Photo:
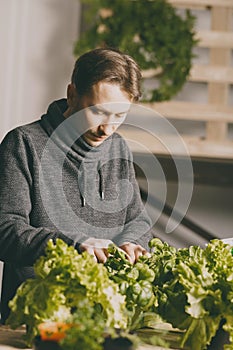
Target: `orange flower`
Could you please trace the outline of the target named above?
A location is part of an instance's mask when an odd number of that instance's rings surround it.
[[[41,340],[51,341],[55,341],[57,342],[64,338],[66,330],[73,326],[72,325],[61,322],[54,322],[50,321],[52,322],[45,322],[38,325],[38,329],[40,334]]]

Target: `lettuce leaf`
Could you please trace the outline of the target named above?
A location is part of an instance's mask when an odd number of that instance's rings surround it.
[[[157,311],[162,318],[176,327],[185,330],[181,346],[197,350],[206,349],[223,321],[225,322],[223,329],[229,332],[231,341],[232,342],[233,288],[233,260],[231,252],[231,247],[220,240],[212,240],[205,249],[195,246],[179,249],[175,253],[172,248],[173,256],[170,263],[163,267],[163,256],[160,243],[160,257],[157,262],[160,268],[160,272],[156,279],[157,283],[155,287],[155,292],[158,297],[158,306]],[[166,257],[169,248],[165,243],[164,248]],[[225,349],[233,349],[233,344],[229,345],[225,345]],[[170,266],[169,270],[166,266]]]
[[[101,313],[104,317],[106,327],[111,327],[126,328],[127,324],[127,317],[125,305],[125,297],[119,293],[119,286],[110,279],[106,269],[103,264],[99,264],[95,262],[92,256],[87,253],[80,254],[71,246],[67,246],[62,240],[58,239],[55,244],[50,240],[48,244],[45,256],[40,257],[34,266],[36,275],[35,279],[30,279],[24,282],[19,288],[14,298],[10,303],[11,312],[7,322],[14,328],[18,327],[23,324],[27,324],[27,338],[30,343],[38,333],[37,327],[39,323],[49,320],[54,320],[65,321],[70,314],[76,309],[81,301],[87,300],[89,304],[95,308],[97,313]]]
[[[203,350],[208,348],[219,327],[228,332],[230,343],[224,346],[224,350],[233,350],[233,266],[232,247],[220,240],[212,240],[204,250],[199,246],[177,249],[156,238],[150,242],[151,254],[143,256],[133,265],[126,259],[125,255],[115,246],[109,247],[109,257],[105,265],[96,263],[88,253],[79,254],[73,247],[68,247],[63,241],[57,240],[55,245],[51,240],[48,244],[46,255],[40,258],[35,265],[36,278],[24,282],[19,288],[14,299],[10,302],[11,312],[8,322],[14,328],[26,323],[28,340],[32,341],[34,336],[38,334],[37,325],[47,320],[65,321],[74,317],[81,319],[83,314],[87,318],[83,324],[84,333],[92,332],[93,321],[99,316],[106,328],[136,329],[143,326],[147,315],[155,315],[154,319],[159,318],[182,331],[181,347],[187,349]],[[85,344],[85,333],[76,336],[82,338]],[[79,305],[84,305],[87,311],[82,311]],[[70,333],[77,333],[78,329],[72,329]],[[72,335],[69,346],[72,350]],[[97,343],[92,348],[100,349]]]

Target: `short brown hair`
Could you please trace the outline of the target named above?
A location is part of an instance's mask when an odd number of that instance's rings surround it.
[[[77,59],[72,75],[72,82],[76,87],[78,94],[81,96],[89,93],[93,85],[101,81],[109,82],[115,84],[119,84],[122,90],[129,94],[134,99],[132,100],[137,101],[141,95],[140,87],[141,75],[140,69],[134,59],[128,55],[123,53],[118,50],[110,48],[99,48],[90,51],[84,54]]]

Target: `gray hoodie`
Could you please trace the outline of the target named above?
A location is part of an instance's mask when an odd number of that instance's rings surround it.
[[[55,240],[61,238],[68,244],[77,247],[89,237],[109,239],[119,245],[125,242],[139,243],[147,249],[147,243],[151,237],[150,230],[151,225],[150,220],[144,209],[135,176],[131,153],[122,137],[116,133],[111,136],[98,147],[90,147],[77,132],[75,125],[77,120],[71,118],[65,119],[62,113],[67,109],[66,99],[52,102],[47,112],[39,121],[16,128],[7,134],[0,147],[0,260],[4,261],[4,271],[1,304],[1,314],[3,322],[9,314],[7,303],[14,295],[17,287],[26,279],[34,276],[32,266],[36,259],[43,254],[47,243],[49,239]]]

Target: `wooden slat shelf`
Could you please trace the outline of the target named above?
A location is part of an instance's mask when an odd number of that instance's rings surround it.
[[[172,5],[177,6],[194,7],[198,7],[196,6],[203,7],[210,7],[214,6],[219,7],[226,7],[233,8],[233,4],[232,0],[168,0]]]
[[[233,142],[229,138],[228,126],[233,123],[233,107],[230,101],[230,88],[233,83],[233,68],[231,62],[231,58],[233,47],[233,0],[167,0],[174,6],[178,8],[181,7],[188,9],[197,9],[204,12],[203,15],[207,14],[210,19],[210,28],[205,30],[198,28],[195,37],[199,40],[196,46],[209,49],[208,63],[204,65],[197,63],[193,64],[189,76],[187,80],[192,82],[192,88],[195,92],[195,84],[201,82],[207,84],[206,97],[208,103],[204,104],[185,101],[177,101],[174,99],[168,102],[142,103],[142,105],[169,119],[179,120],[186,122],[196,121],[205,123],[205,131],[200,133],[205,137],[181,135],[186,145],[191,157],[201,157],[204,159],[210,159],[233,160]],[[146,135],[139,131],[134,131],[135,135],[130,135],[128,129],[126,136],[146,144],[148,148],[156,154],[167,155],[167,151],[160,142],[147,134]],[[156,78],[161,72],[161,68],[157,68],[142,72],[144,78]],[[135,153],[139,150],[139,145],[134,142],[132,146]],[[174,154],[180,154],[174,142]],[[164,136],[165,145],[171,141]]]
[[[233,84],[233,68],[229,67],[226,67],[218,65],[212,65],[208,64],[210,65],[193,65],[190,72],[189,81],[202,82],[216,82]]]
[[[218,65],[196,65],[194,64],[191,69],[189,79],[187,80],[191,81],[200,82],[220,82],[233,84],[233,68],[229,67],[226,67]],[[156,75],[160,73],[160,69],[150,69],[142,72],[144,78],[151,78],[156,77]]]
[[[200,47],[213,48],[225,48],[229,49],[233,48],[233,33],[231,32],[217,31],[202,30],[196,33],[196,39],[200,41],[196,44]]]
[[[167,102],[159,102],[161,103],[156,102],[148,103],[150,102],[141,103],[141,105],[154,110],[154,111],[167,118],[175,119],[179,120],[196,121],[218,121],[220,120],[224,122],[233,123],[233,107],[211,104],[198,104],[193,102],[179,101],[169,101]]]
[[[201,158],[199,157],[218,159],[233,160],[233,141],[228,140],[224,142],[218,143],[204,139],[192,136],[182,135],[182,139],[185,146],[181,146],[176,137],[165,135],[160,135],[160,140],[156,137],[157,136],[139,129],[133,130],[127,130],[122,128],[119,132],[127,141],[133,153],[143,153],[147,154],[149,152],[155,154],[176,156],[180,156],[184,155],[184,150],[186,146],[188,156]]]

